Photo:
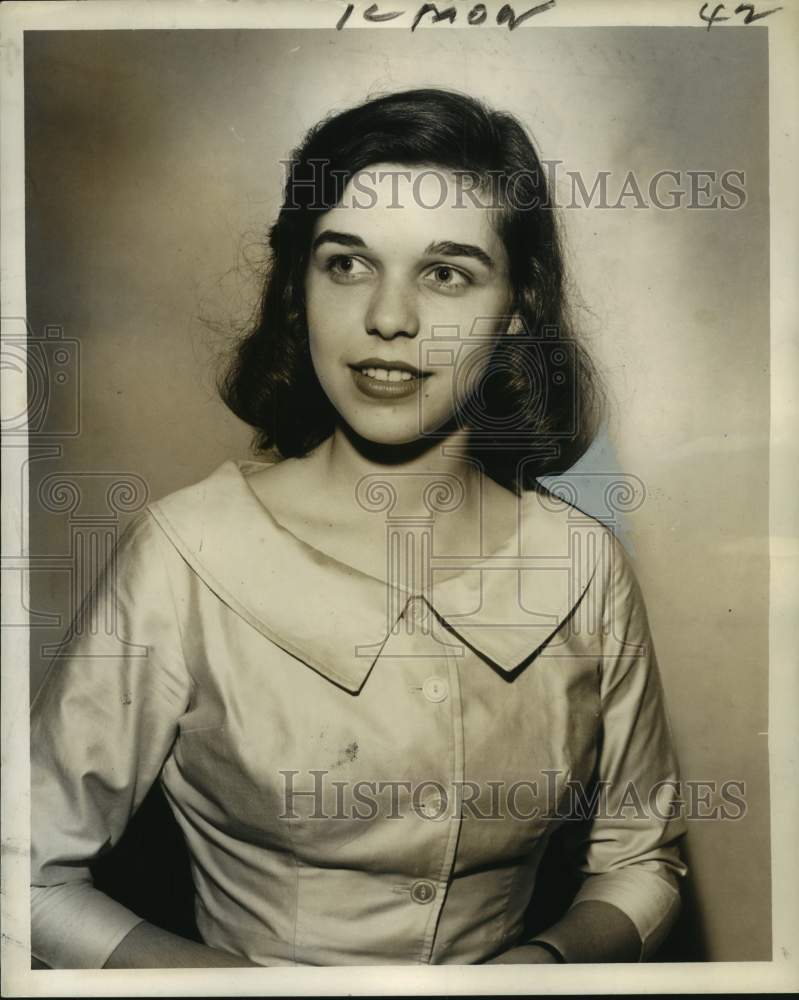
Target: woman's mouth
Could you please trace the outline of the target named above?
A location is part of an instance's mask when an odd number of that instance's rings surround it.
[[[407,370],[395,369],[390,369],[375,367],[359,369],[361,373],[366,375],[379,381],[406,381],[415,378],[413,374]]]
[[[377,399],[394,399],[411,395],[416,392],[429,373],[424,373],[405,363],[380,363],[380,359],[368,359],[365,361],[350,365],[356,387],[366,396]]]

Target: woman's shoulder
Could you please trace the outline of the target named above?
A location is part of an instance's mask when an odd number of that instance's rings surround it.
[[[258,470],[268,467],[270,463],[230,458],[221,463],[202,479],[178,488],[149,503],[143,512],[143,516],[149,516],[170,534],[174,531],[192,538],[205,527],[218,521],[223,514],[226,520],[231,516],[244,519],[248,513],[253,514],[252,506],[255,498],[248,484],[251,476]]]
[[[537,482],[536,488],[525,492],[521,506],[518,554],[523,558],[533,558],[546,577],[553,578],[553,571],[559,570],[564,572],[572,594],[581,594],[590,586],[606,595],[620,580],[635,577],[629,557],[615,530],[617,526],[606,522],[577,505],[575,498],[559,483],[556,492]]]
[[[318,492],[298,488],[295,480],[290,487],[284,470],[293,460],[287,459],[277,463],[244,459],[227,459],[203,479],[176,490],[148,504],[142,516],[150,519],[150,529],[161,536],[162,547],[166,546],[177,567],[178,559],[208,581],[231,581],[252,576],[253,567],[265,558],[273,565],[270,554],[280,546],[283,508],[293,517],[305,496],[318,497]],[[281,495],[289,501],[284,505]],[[147,530],[140,524],[137,530]]]
[[[595,535],[597,539],[605,539],[610,544],[615,537],[613,527],[604,522],[598,517],[588,512],[578,505],[576,496],[571,494],[560,482],[556,491],[537,481],[533,487],[523,494],[520,507],[521,511],[520,525],[536,537],[551,535],[554,540],[572,536],[576,533]]]

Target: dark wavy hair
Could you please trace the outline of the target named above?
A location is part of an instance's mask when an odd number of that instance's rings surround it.
[[[491,109],[473,98],[443,89],[413,89],[383,96],[329,117],[312,128],[290,158],[281,211],[269,234],[269,260],[256,321],[237,346],[218,387],[224,401],[237,416],[256,429],[255,450],[274,449],[283,457],[304,456],[333,432],[338,415],[317,380],[310,357],[304,291],[313,227],[318,216],[338,204],[351,175],[375,163],[434,166],[472,177],[499,209],[495,223],[508,255],[518,332],[497,337],[487,377],[469,400],[470,452],[488,475],[514,491],[534,488],[537,476],[562,472],[577,460],[593,439],[602,405],[602,394],[592,360],[573,334],[566,307],[561,246],[544,172],[531,140],[515,116]]]

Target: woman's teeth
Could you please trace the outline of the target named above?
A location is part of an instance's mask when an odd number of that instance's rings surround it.
[[[410,380],[415,377],[411,372],[397,369],[388,370],[383,368],[377,368],[372,367],[361,369],[362,373],[372,378],[383,381],[405,381]]]

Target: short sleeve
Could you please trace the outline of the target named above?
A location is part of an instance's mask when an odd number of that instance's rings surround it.
[[[679,880],[687,871],[677,846],[686,829],[680,809],[679,771],[664,701],[662,685],[642,594],[625,552],[617,540],[611,535],[602,602],[601,712],[602,726],[595,787],[596,801],[579,850],[579,866],[583,880],[571,906],[587,900],[604,901],[621,909],[637,928],[641,941],[640,961],[652,957],[675,922],[680,906]],[[558,947],[557,929],[536,936]]]
[[[31,832],[32,952],[51,968],[100,968],[140,918],[93,887],[88,863],[115,844],[157,776],[175,740],[178,720],[191,700],[191,682],[183,660],[179,631],[164,555],[165,538],[154,520],[146,510],[131,522],[80,609],[33,702],[31,724]]]

